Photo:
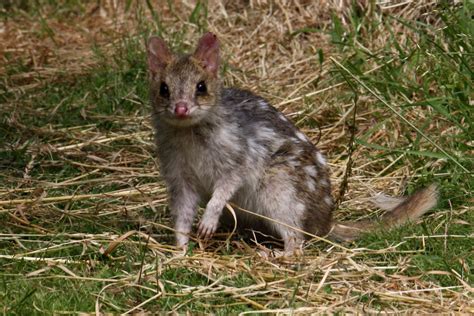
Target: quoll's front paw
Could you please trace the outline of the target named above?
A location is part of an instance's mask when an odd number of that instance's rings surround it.
[[[182,257],[186,256],[186,255],[188,251],[188,245],[181,245],[183,246],[178,245],[176,246],[177,250],[174,254],[175,257]]]
[[[213,218],[209,216],[204,216],[200,222],[198,226],[198,230],[197,232],[199,237],[201,238],[208,239],[214,234],[217,229],[218,225],[218,218]]]

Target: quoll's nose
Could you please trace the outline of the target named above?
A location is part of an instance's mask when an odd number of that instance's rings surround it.
[[[175,115],[180,118],[184,118],[188,116],[189,112],[188,105],[186,102],[184,102],[181,101],[176,103],[174,113],[175,111]]]

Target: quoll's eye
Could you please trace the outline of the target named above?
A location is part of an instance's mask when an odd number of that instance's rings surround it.
[[[162,82],[160,86],[160,96],[164,97],[165,98],[169,98],[170,94],[169,93],[169,89],[167,84],[163,82]]]
[[[199,95],[205,95],[207,92],[207,87],[204,81],[201,81],[197,84],[196,89],[196,94]]]

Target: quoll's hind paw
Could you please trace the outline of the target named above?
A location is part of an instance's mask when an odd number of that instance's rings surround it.
[[[198,226],[198,230],[197,233],[200,238],[208,239],[214,234],[217,229],[218,225],[218,218],[213,218],[204,216]]]
[[[285,249],[285,250],[277,254],[275,254],[275,257],[280,258],[285,258],[298,257],[302,257],[304,253],[302,248],[298,248],[289,249]]]

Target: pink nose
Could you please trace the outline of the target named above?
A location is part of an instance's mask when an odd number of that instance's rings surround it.
[[[176,103],[174,113],[175,111],[175,115],[179,118],[185,118],[187,115],[188,117],[189,112],[187,103],[181,101]]]

